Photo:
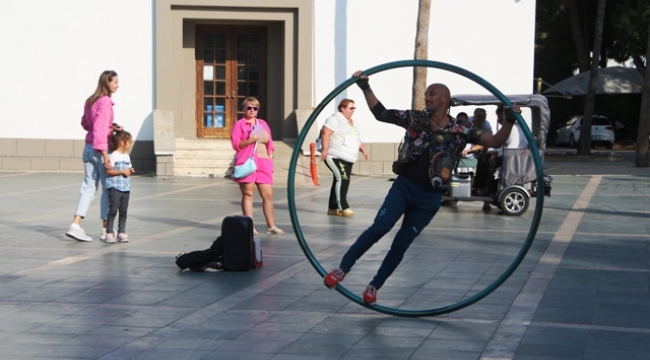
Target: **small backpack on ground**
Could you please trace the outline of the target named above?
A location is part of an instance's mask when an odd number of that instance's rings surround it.
[[[182,270],[189,269],[192,271],[196,271],[200,272],[205,271],[206,268],[211,267],[216,269],[223,268],[222,255],[223,251],[222,238],[220,235],[213,243],[209,249],[182,253],[176,256],[176,265]]]

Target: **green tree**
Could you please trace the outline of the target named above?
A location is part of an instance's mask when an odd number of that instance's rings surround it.
[[[608,57],[619,62],[623,62],[632,59],[635,65],[642,75],[645,73],[646,62],[645,64],[648,33],[648,28],[650,24],[650,0],[619,0],[609,18],[614,35],[614,39],[608,47]]]
[[[650,148],[650,71],[645,71],[645,79],[644,83],[639,123],[637,134],[636,163],[636,167],[649,167],[649,161],[648,156]],[[646,51],[645,59],[650,59],[650,26],[648,32]]]
[[[553,84],[571,76],[574,70],[585,71],[584,60],[587,44],[594,44],[596,29],[597,8],[595,0],[545,0],[537,2],[535,72],[535,77],[543,79],[546,84]],[[623,63],[631,59],[641,74],[645,73],[648,56],[648,43],[650,32],[650,0],[619,0],[608,2],[605,7],[599,62],[600,67],[605,67],[609,58]],[[647,98],[644,91],[643,100],[639,94],[621,95],[596,95],[594,102],[594,111],[607,116],[611,119],[620,119],[627,122],[628,135],[637,139],[637,163],[648,163],[648,135],[650,120],[644,116],[650,109],[639,106]],[[587,99],[583,97],[577,97],[572,100],[549,98],[554,124],[565,121],[569,116],[586,111]],[[579,50],[579,42],[583,43],[583,50]]]
[[[588,39],[586,39],[587,33],[583,29],[584,21],[581,21],[581,16],[577,0],[568,0],[571,29],[578,65],[579,72],[583,72],[589,70],[590,68],[589,52],[587,50]]]
[[[579,154],[586,155],[591,154],[591,125],[595,107],[595,95],[598,75],[599,61],[602,39],[603,26],[605,11],[606,0],[598,0],[597,14],[595,34],[593,45],[591,64],[590,77],[587,96],[585,104],[585,108],[581,126],[580,142],[578,152]]]
[[[575,47],[571,37],[567,36],[572,31],[571,29],[568,8],[568,4],[566,0],[547,0],[543,1],[537,1],[536,20],[535,63],[534,65],[535,77],[541,77],[544,82],[552,84],[556,83],[572,75],[577,63]]]

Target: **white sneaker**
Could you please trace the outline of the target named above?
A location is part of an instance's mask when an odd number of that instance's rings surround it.
[[[104,239],[101,240],[107,243],[116,243],[115,237],[114,237],[113,233],[107,233]]]
[[[79,226],[74,226],[74,224],[71,224],[67,232],[66,231],[66,236],[67,236],[78,241],[88,242],[92,241],[92,238],[86,235],[85,231]]]

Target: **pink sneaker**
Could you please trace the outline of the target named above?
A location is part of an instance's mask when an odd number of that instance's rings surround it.
[[[113,233],[107,233],[101,241],[105,242],[106,243],[116,243],[115,237],[114,237]]]
[[[119,233],[117,237],[117,242],[121,243],[125,243],[129,242],[128,235],[125,233]]]
[[[339,268],[335,268],[337,269],[332,270],[329,274],[325,276],[324,281],[325,286],[330,289],[334,288],[335,286],[345,278],[346,273],[345,273]]]

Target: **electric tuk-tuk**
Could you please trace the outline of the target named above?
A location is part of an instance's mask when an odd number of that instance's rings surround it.
[[[537,196],[538,188],[534,159],[529,145],[526,149],[503,149],[503,160],[502,165],[498,172],[498,185],[496,193],[488,196],[478,196],[471,190],[475,172],[473,167],[461,164],[455,168],[450,185],[450,189],[443,198],[443,204],[455,204],[459,201],[478,201],[487,202],[495,205],[507,215],[517,216],[521,215],[527,211],[531,198]],[[531,112],[530,119],[524,118],[532,134],[543,163],[546,139],[550,123],[550,112],[546,97],[538,94],[530,95],[511,95],[506,97],[513,103],[517,103],[521,108],[529,108]],[[477,106],[500,105],[501,101],[492,95],[458,95],[451,99],[451,106]],[[552,177],[544,175],[544,195],[550,197]]]

